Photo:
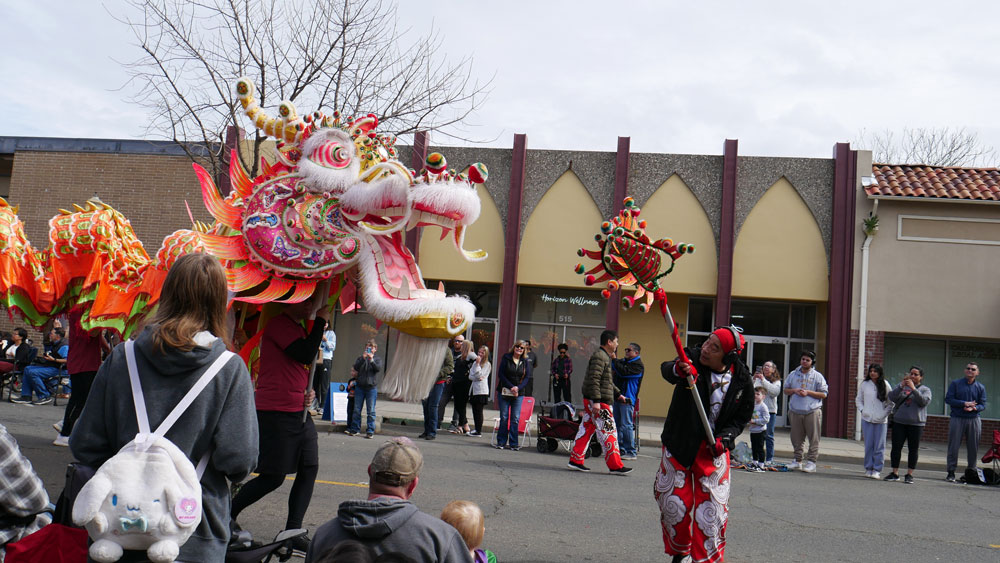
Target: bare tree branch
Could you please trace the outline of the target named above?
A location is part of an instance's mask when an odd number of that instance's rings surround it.
[[[225,134],[229,125],[247,125],[240,117],[243,111],[231,89],[239,76],[249,76],[258,88],[257,99],[264,108],[283,100],[293,101],[302,116],[320,109],[346,116],[373,113],[380,117],[381,130],[398,135],[432,129],[456,140],[481,141],[464,137],[460,127],[487,98],[493,78],[482,81],[475,76],[472,58],[465,56],[452,63],[442,52],[440,35],[434,29],[426,36],[411,38],[410,30],[400,29],[394,0],[332,0],[317,2],[298,0],[127,0],[130,10],[114,17],[131,29],[141,56],[124,64],[138,93],[131,100],[151,112],[146,134],[175,140],[191,158],[208,164],[214,177],[226,173]],[[241,144],[238,157],[256,175],[264,137],[257,131],[248,155]]]
[[[873,162],[887,164],[919,164],[937,166],[991,167],[997,166],[999,158],[995,148],[984,144],[979,138],[979,134],[962,128],[954,129],[946,128],[904,128],[901,134],[897,137],[896,133],[888,129],[874,134],[862,129],[854,143],[861,148],[873,150]]]

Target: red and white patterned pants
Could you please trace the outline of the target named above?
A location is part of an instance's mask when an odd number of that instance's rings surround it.
[[[575,439],[575,443],[571,455],[571,462],[583,465],[586,450],[590,443],[591,437],[596,431],[608,469],[619,469],[623,467],[617,441],[617,433],[612,412],[610,406],[604,403],[592,403],[589,399],[584,399],[584,414]],[[598,420],[595,420],[592,410],[598,404],[600,408]]]
[[[700,447],[691,468],[685,468],[673,458],[667,448],[663,446],[661,462],[654,483],[654,496],[659,506],[665,551],[669,555],[691,555],[693,561],[698,563],[723,561],[725,548],[725,533],[728,517],[728,503],[730,492],[730,463],[728,450],[723,456],[713,458],[705,447]]]

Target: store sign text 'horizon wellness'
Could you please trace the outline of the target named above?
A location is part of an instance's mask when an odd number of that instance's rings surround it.
[[[572,324],[577,323],[589,324],[603,320],[603,311],[596,311],[605,304],[599,299],[588,296],[578,295],[554,295],[547,293],[542,293],[539,297],[542,302],[560,305],[564,307],[557,307],[556,317],[554,320],[558,323]]]

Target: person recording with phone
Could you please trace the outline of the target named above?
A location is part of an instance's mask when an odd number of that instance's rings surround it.
[[[774,430],[777,417],[777,398],[781,391],[781,383],[779,374],[776,364],[770,360],[756,368],[753,378],[755,388],[761,388],[765,389],[764,403],[769,414],[768,420],[764,435],[765,449],[765,465],[773,464],[774,444]]]
[[[890,463],[892,470],[883,480],[888,481],[899,481],[899,470],[903,445],[906,444],[908,449],[907,470],[904,480],[906,484],[913,484],[913,473],[918,460],[918,453],[921,436],[927,420],[927,407],[932,400],[932,390],[921,383],[925,373],[920,366],[913,365],[900,383],[888,393],[888,399],[893,403],[892,430],[892,442],[890,454]]]
[[[376,355],[377,345],[374,339],[369,339],[363,354],[355,362],[353,368],[357,373],[355,394],[354,411],[350,425],[346,433],[353,436],[359,434],[360,430],[361,414],[363,405],[367,410],[367,419],[366,438],[373,438],[375,430],[375,407],[377,395],[377,386],[376,381],[378,373],[382,371],[382,360]]]

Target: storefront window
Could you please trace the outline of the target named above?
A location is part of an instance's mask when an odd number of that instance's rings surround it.
[[[713,303],[712,299],[692,298],[689,301],[688,319],[689,325],[688,330],[697,332],[710,333],[713,329]]]
[[[500,286],[493,284],[480,284],[476,283],[444,281],[445,293],[449,295],[460,295],[469,299],[476,308],[476,317],[495,319],[499,317],[500,297]],[[425,285],[429,288],[436,289],[440,283],[436,280],[426,280]]]
[[[590,357],[599,345],[600,334],[605,328],[607,302],[596,292],[554,289],[522,288],[520,293],[517,338],[530,341],[538,358],[538,366],[534,372],[533,396],[538,400],[551,400],[551,388],[549,380],[550,364],[557,354],[557,346],[564,341],[569,348],[568,353],[574,368],[570,383],[574,402],[578,404],[582,401],[579,389]]]
[[[731,323],[743,329],[744,334],[749,334],[761,336],[789,337],[789,305],[777,303],[743,301],[733,300],[731,307]]]
[[[978,362],[981,371],[977,380],[987,388],[988,395],[993,390],[1000,388],[1000,376],[997,372],[1000,367],[1000,342],[921,339],[891,336],[885,336],[885,370],[887,378],[893,385],[897,384],[912,365],[920,366],[925,372],[923,383],[932,390],[932,402],[928,407],[928,414],[947,415],[951,412],[944,400],[950,382],[964,377],[964,368],[971,361]],[[1000,408],[995,401],[988,401],[986,410],[981,414],[985,418],[1000,418]]]

